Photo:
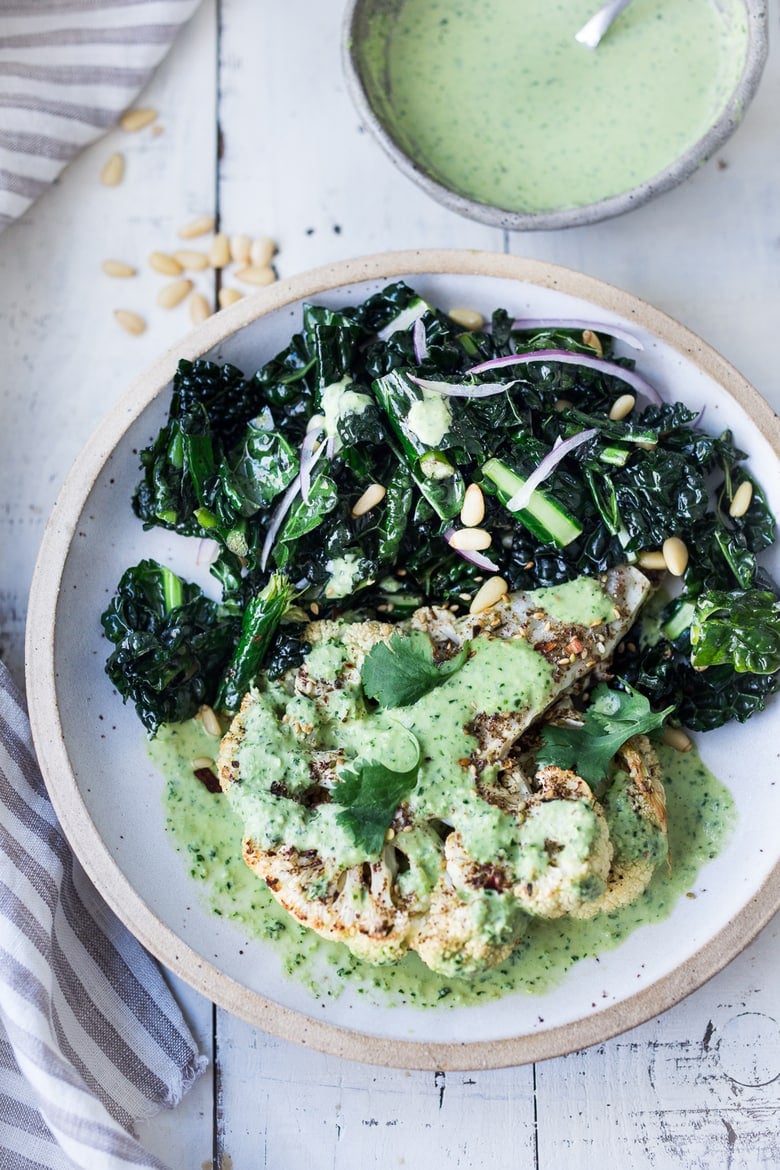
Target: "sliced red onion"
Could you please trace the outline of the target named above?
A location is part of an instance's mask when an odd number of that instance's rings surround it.
[[[323,439],[324,431],[322,427],[315,427],[307,432],[300,447],[300,487],[303,500],[308,503],[311,484],[311,470],[324,452],[325,446]]]
[[[275,511],[272,517],[265,539],[260,558],[260,564],[261,570],[265,570],[273,543],[281,527],[294,500],[301,488],[301,476],[299,472],[291,482]]]
[[[503,383],[488,383],[481,385],[470,385],[431,380],[422,378],[409,374],[409,380],[422,389],[438,393],[444,396],[470,398],[476,399],[494,396],[510,388],[515,382]]]
[[[642,376],[614,362],[565,350],[549,349],[498,357],[478,364],[467,371],[468,375],[476,375],[490,370],[504,368],[509,366],[549,361],[589,368],[619,379],[625,382],[657,404],[662,404],[662,398],[656,389]]]
[[[422,363],[428,355],[428,349],[425,326],[422,318],[418,317],[414,322],[413,331],[413,343],[415,358],[418,365]]]
[[[634,349],[641,350],[645,348],[639,339],[629,332],[617,326],[577,319],[531,318],[517,318],[512,325],[512,329],[525,330],[586,330],[607,335],[624,342]]]
[[[450,544],[450,548],[465,560],[484,570],[494,572],[498,572],[499,566],[476,550],[466,550],[455,548]],[[456,530],[450,527],[443,534],[445,540],[449,543],[451,537]]]
[[[201,538],[198,545],[195,562],[196,565],[212,565],[217,559],[220,552],[220,545],[215,541],[208,538]]]
[[[517,511],[527,507],[532,494],[540,484],[549,477],[563,458],[572,451],[595,436],[599,433],[597,428],[591,428],[580,432],[565,440],[557,439],[552,449],[542,460],[529,476],[521,488],[507,502],[507,508],[511,511]]]

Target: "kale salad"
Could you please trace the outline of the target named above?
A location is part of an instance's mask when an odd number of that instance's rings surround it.
[[[192,717],[203,705],[233,713],[261,670],[271,680],[302,661],[307,649],[302,633],[311,616],[395,621],[428,604],[467,614],[472,598],[495,576],[508,591],[539,589],[635,563],[663,586],[652,609],[624,639],[611,662],[616,686],[645,697],[654,712],[673,708],[671,721],[701,732],[760,711],[780,685],[780,613],[777,587],[758,560],[775,539],[775,523],[761,486],[752,478],[730,432],[709,434],[706,419],[680,402],[664,401],[629,358],[613,355],[616,340],[639,355],[640,343],[624,331],[589,321],[516,319],[502,308],[471,329],[426,302],[407,284],[397,281],[359,305],[337,310],[309,304],[288,346],[254,373],[204,360],[179,362],[167,422],[141,456],[141,475],[132,503],[140,522],[213,543],[213,597],[152,559],[126,569],[101,620],[113,648],[105,668],[118,691],[133,702],[147,731]]]

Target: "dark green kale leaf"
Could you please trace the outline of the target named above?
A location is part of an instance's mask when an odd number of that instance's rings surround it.
[[[377,642],[365,657],[361,669],[362,688],[368,697],[376,700],[381,707],[398,707],[410,705],[450,677],[463,666],[468,657],[468,645],[463,646],[456,656],[437,665],[433,658],[433,651],[429,638],[422,631],[403,635],[394,634],[388,642]]]
[[[697,670],[726,664],[739,673],[770,675],[780,670],[780,602],[772,592],[755,589],[743,591],[713,591],[704,594],[697,599],[690,627],[690,636],[692,651],[691,662]]]
[[[261,409],[257,387],[244,381],[242,372],[228,364],[221,366],[201,360],[195,362],[181,361],[174,377],[168,419],[151,445],[140,452],[140,462],[144,474],[133,498],[133,508],[146,527],[159,525],[186,535],[204,535],[212,529],[213,535],[225,538],[236,517],[240,502],[234,498],[230,485],[223,491],[225,456],[243,433],[248,422]]]
[[[289,581],[280,574],[272,574],[266,586],[249,600],[244,610],[240,633],[235,650],[221,680],[214,704],[217,708],[233,711],[239,707],[242,698],[255,680],[262,666],[267,651],[282,619],[292,603],[294,591]]]
[[[709,495],[704,474],[682,453],[656,449],[643,453],[623,469],[616,471],[613,478],[619,514],[630,539],[625,546],[628,553],[660,545],[668,536],[679,534],[705,515],[708,505]]]
[[[219,604],[207,598],[197,586],[182,581],[167,568],[151,560],[145,560],[123,573],[114,597],[101,618],[105,634],[115,647],[106,664],[106,672],[125,700],[131,699],[145,727],[153,736],[162,723],[183,721],[193,716],[202,704],[211,702],[223,670],[233,651],[241,621],[234,608]]]
[[[730,519],[732,525],[744,538],[751,551],[757,553],[771,546],[776,538],[776,521],[763,490],[754,480],[743,472],[737,472],[730,480],[731,498],[743,481],[749,480],[753,489],[752,497],[747,511],[742,517]]]
[[[411,475],[405,467],[399,465],[388,482],[383,510],[378,526],[379,537],[377,551],[377,556],[380,563],[390,563],[396,558],[407,529],[413,497],[413,483]]]
[[[247,425],[224,481],[225,490],[231,494],[233,505],[240,514],[247,517],[268,506],[286,489],[298,471],[298,454],[278,430],[270,410],[267,408]]]
[[[581,727],[547,725],[542,730],[542,746],[537,755],[537,766],[552,765],[574,771],[590,784],[596,784],[606,777],[609,764],[617,751],[631,736],[648,732],[662,726],[666,718],[674,710],[671,706],[660,712],[653,712],[646,697],[630,687],[625,691],[614,691],[602,683],[594,689],[591,702],[583,714]]]
[[[704,670],[696,670],[691,663],[691,650],[689,634],[687,629],[672,642],[662,639],[653,645],[617,657],[615,667],[623,677],[647,696],[652,706],[658,708],[670,705],[674,708],[673,722],[695,731],[708,731],[724,725],[733,720],[744,722],[753,715],[764,710],[769,697],[780,689],[780,673],[769,675],[738,673],[729,665],[713,665]]]

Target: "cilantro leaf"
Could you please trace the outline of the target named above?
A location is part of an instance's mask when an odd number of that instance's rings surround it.
[[[583,724],[577,727],[547,725],[542,731],[543,745],[537,755],[537,767],[551,765],[573,770],[591,785],[605,778],[611,759],[627,739],[636,734],[645,733],[662,726],[667,716],[674,710],[673,705],[658,713],[652,711],[647,698],[631,687],[625,692],[612,690],[603,683],[594,689],[592,701],[583,716]]]
[[[386,833],[400,804],[415,786],[419,769],[420,755],[418,743],[415,764],[407,771],[394,771],[378,761],[356,760],[340,774],[340,778],[331,791],[332,800],[343,807],[335,819],[351,833],[357,845],[365,849],[367,856],[378,856],[384,844]]]
[[[370,698],[376,699],[381,707],[398,707],[410,705],[443,682],[463,666],[468,656],[468,645],[464,645],[456,656],[438,665],[434,662],[432,644],[423,632],[414,632],[406,635],[393,634],[389,641],[376,643],[366,656],[361,667],[361,676],[364,692]]]

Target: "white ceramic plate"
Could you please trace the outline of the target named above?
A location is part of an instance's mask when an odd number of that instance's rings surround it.
[[[103,671],[107,649],[98,619],[125,567],[148,555],[191,569],[191,545],[162,531],[144,533],[128,502],[138,477],[137,451],[151,440],[166,416],[169,383],[179,357],[209,356],[252,372],[283,347],[300,322],[300,304],[308,299],[334,307],[359,302],[390,280],[405,277],[426,298],[443,309],[468,306],[488,314],[496,306],[531,316],[584,318],[628,325],[645,343],[640,366],[668,398],[680,398],[696,409],[706,404],[708,430],[732,429],[777,514],[780,509],[780,430],[771,409],[731,366],[683,327],[624,292],[568,270],[501,255],[470,252],[410,252],[371,257],[329,266],[264,291],[207,321],[136,383],[93,435],[67,479],[44,536],[30,599],[27,672],[32,723],[39,758],[57,813],[80,861],[120,918],[163,963],[219,1004],[270,1031],[338,1055],[397,1066],[436,1069],[495,1067],[553,1056],[597,1042],[658,1014],[704,982],[751,940],[780,903],[780,785],[776,781],[780,704],[743,726],[734,725],[699,738],[702,757],[735,796],[739,819],[727,848],[699,874],[695,900],[682,898],[667,921],[637,929],[618,949],[576,964],[558,988],[540,997],[516,994],[477,1007],[421,1010],[368,1004],[348,987],[338,999],[319,1002],[300,984],[284,976],[274,954],[207,910],[164,831],[160,780],[147,759],[142,730],[131,707],[123,707]]]

